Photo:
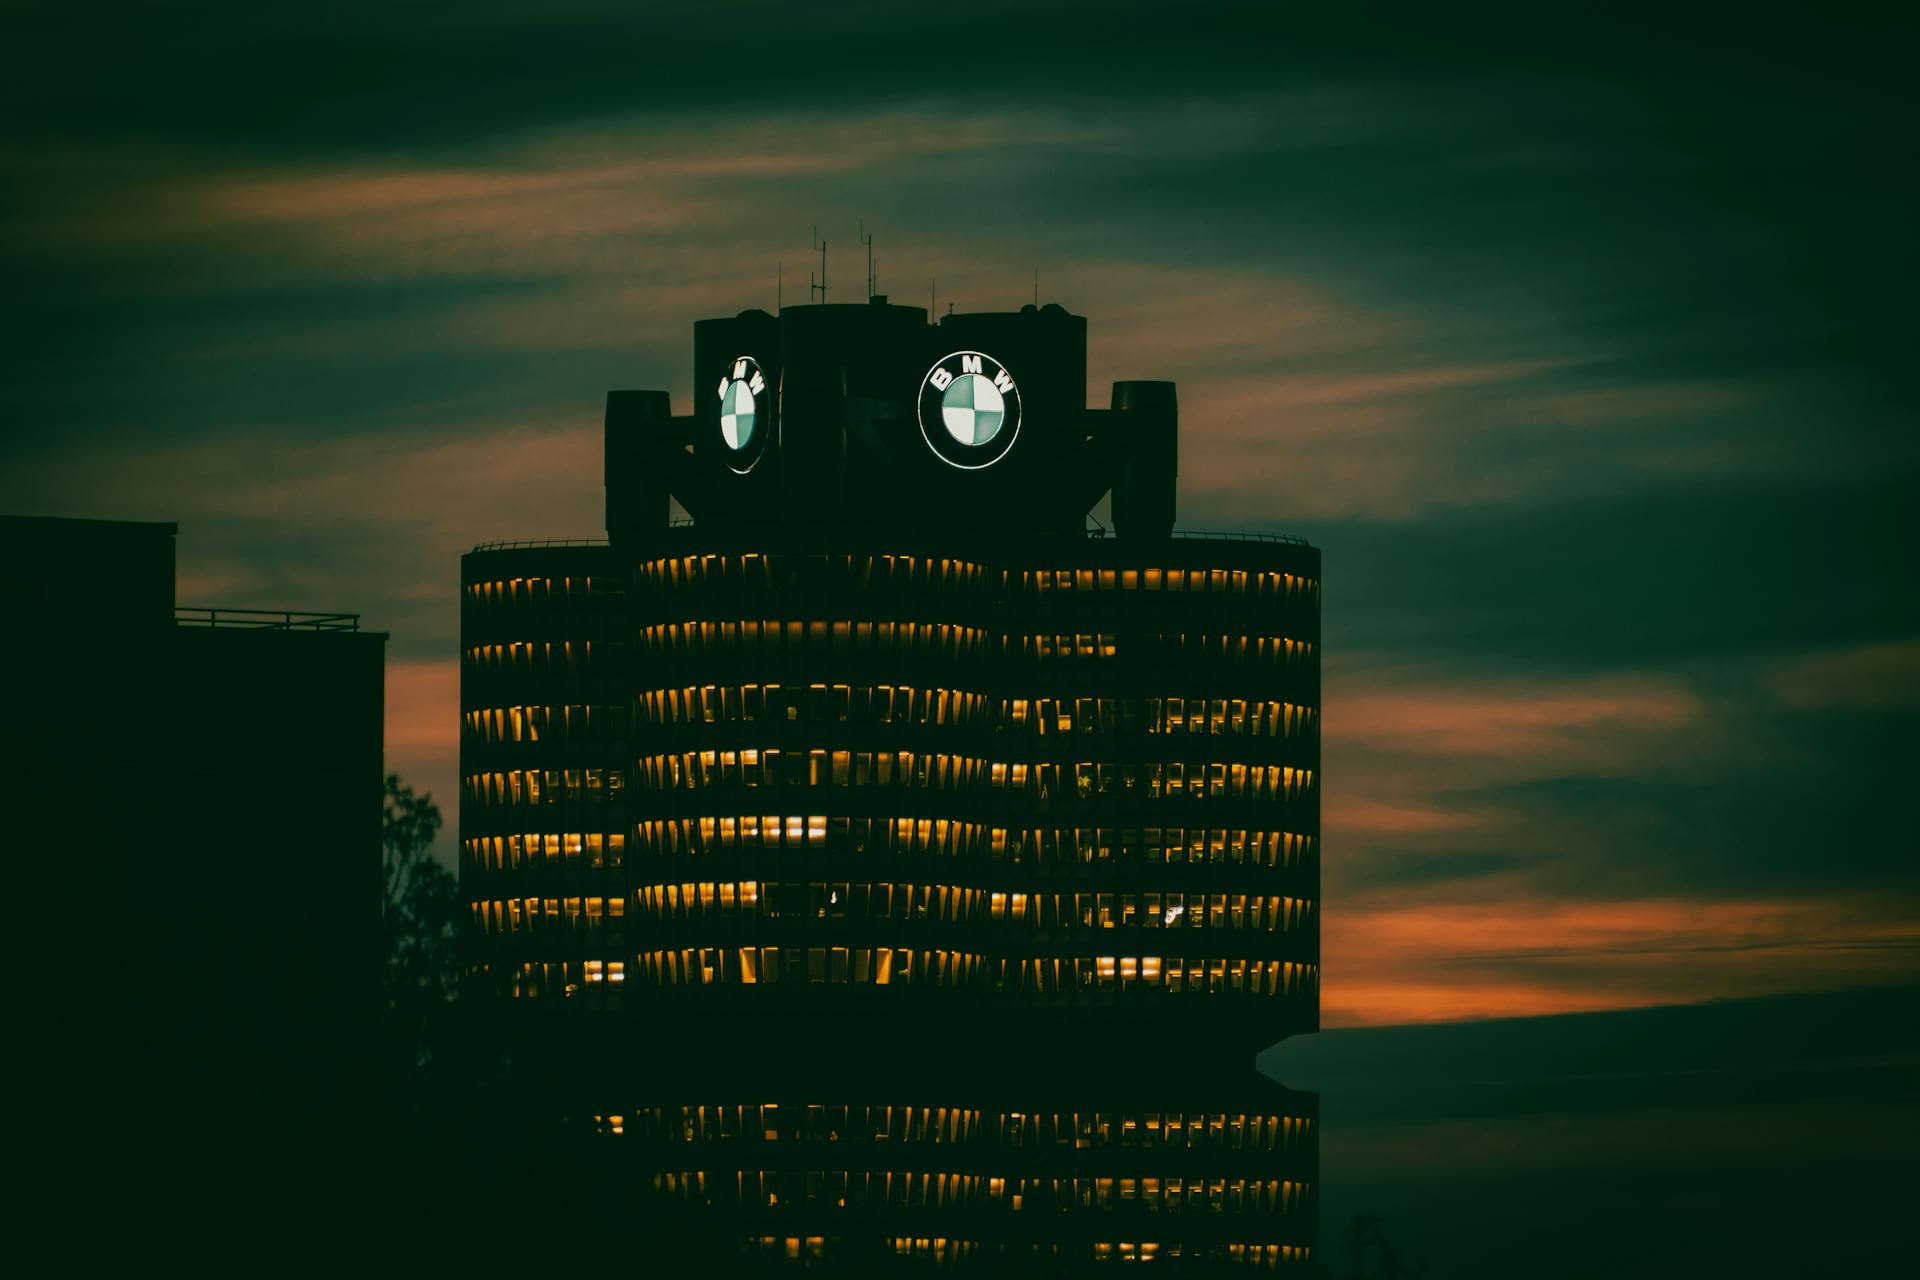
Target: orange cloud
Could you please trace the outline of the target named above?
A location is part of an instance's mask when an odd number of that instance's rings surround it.
[[[1323,1018],[1328,1026],[1389,1024],[1574,1012],[1910,981],[1920,926],[1900,903],[1857,898],[1787,898],[1710,903],[1664,898],[1591,902],[1518,898],[1500,903],[1429,905],[1329,912],[1323,925]]]
[[[1424,754],[1518,756],[1565,747],[1576,736],[1592,731],[1669,731],[1701,721],[1704,708],[1699,698],[1677,680],[1634,676],[1551,682],[1537,681],[1417,686],[1385,685],[1343,691],[1335,684],[1324,715],[1325,732],[1346,744]]]
[[[1349,791],[1337,793],[1323,802],[1323,828],[1344,835],[1382,834],[1401,835],[1457,830],[1478,825],[1481,820],[1474,815],[1448,812],[1429,808],[1398,805],[1369,799]]]

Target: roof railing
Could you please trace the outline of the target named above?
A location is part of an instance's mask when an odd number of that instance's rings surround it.
[[[487,552],[503,550],[535,548],[604,546],[609,544],[609,539],[604,536],[530,539],[497,541],[478,544],[471,548],[473,552]],[[692,527],[694,522],[690,517],[669,520],[669,527],[676,528]]]
[[[1266,542],[1310,547],[1308,540],[1298,536],[1259,531],[1241,531],[1180,528],[1171,535],[1179,539]],[[606,546],[609,540],[604,537],[553,538],[498,541],[479,544],[473,548],[473,552],[488,552],[513,549]],[[1111,531],[1089,516],[1084,535],[1090,539],[1104,539],[1113,535]],[[673,528],[693,527],[694,521],[690,519],[675,519],[668,524]]]
[[[1172,535],[1177,539],[1226,540],[1271,542],[1305,546],[1311,546],[1307,539],[1292,535],[1255,531],[1234,531],[1187,529],[1176,529]]]
[[[533,548],[605,546],[609,540],[604,537],[551,538],[496,541],[479,544],[473,547],[473,552],[484,552],[501,550]]]
[[[361,623],[359,614],[175,606],[175,625],[185,627],[230,628],[262,630],[357,632]]]

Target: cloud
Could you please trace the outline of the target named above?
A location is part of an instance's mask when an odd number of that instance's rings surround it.
[[[1822,983],[1880,979],[1882,951],[1821,945],[1881,927],[1847,922],[1861,894],[1905,902],[1916,886],[1900,799],[1912,768],[1919,599],[1904,582],[1919,456],[1903,335],[1913,216],[1885,50],[1846,51],[1768,29],[1663,14],[1657,43],[1626,13],[1555,14],[1571,31],[1544,42],[1532,11],[1411,11],[1391,21],[1266,6],[1032,5],[929,11],[575,4],[524,13],[494,5],[297,11],[211,5],[192,23],[155,10],[34,6],[19,15],[0,263],[11,283],[0,508],[181,521],[181,598],[197,603],[356,610],[393,636],[391,755],[450,802],[457,557],[479,540],[598,531],[601,396],[612,387],[689,388],[691,321],[803,292],[815,223],[833,246],[834,300],[856,295],[853,228],[876,229],[881,287],[900,301],[998,310],[1041,290],[1089,316],[1091,400],[1117,377],[1180,382],[1182,523],[1301,532],[1325,547],[1327,988],[1330,1016],[1563,1008],[1770,988],[1802,969]],[[1638,943],[1676,957],[1689,919],[1706,942],[1775,929],[1743,959],[1644,961],[1609,949],[1607,920],[1640,921],[1637,903],[1657,906]],[[716,20],[806,73],[741,76],[714,92]],[[929,48],[1014,30],[958,79],[938,76]],[[1595,965],[1519,945],[1527,920],[1558,920]],[[1688,32],[1734,57],[1679,56]]]
[[[1412,750],[1433,755],[1537,756],[1544,753],[1562,754],[1571,741],[1621,728],[1664,733],[1697,724],[1706,710],[1700,697],[1678,680],[1657,680],[1644,676],[1607,676],[1574,682],[1520,681],[1464,685],[1395,687],[1371,682],[1336,702],[1333,729],[1344,744],[1374,751]]]
[[[1908,981],[1920,946],[1920,933],[1907,904],[1853,896],[1708,901],[1664,898],[1613,900],[1532,899],[1411,905],[1377,910],[1350,907],[1329,912],[1324,928],[1323,1020],[1330,1026],[1376,1025],[1519,1016],[1694,1002],[1736,995],[1772,994]]]
[[[1636,671],[1493,674],[1499,665],[1453,647],[1445,661],[1408,652],[1327,660],[1323,834],[1323,1008],[1330,1024],[1543,1014],[1887,981],[1912,965],[1914,886],[1899,779],[1913,766],[1914,714],[1891,697],[1869,706],[1857,699],[1887,666],[1903,671],[1909,642],[1805,659],[1755,655]],[[1794,676],[1789,687],[1815,696],[1785,705],[1777,695],[1780,677],[1804,666],[1833,675],[1842,696],[1828,701],[1822,677]]]
[[[1865,645],[1785,659],[1773,665],[1761,678],[1766,689],[1785,706],[1812,709],[1884,710],[1888,708],[1920,709],[1920,642],[1907,640]]]

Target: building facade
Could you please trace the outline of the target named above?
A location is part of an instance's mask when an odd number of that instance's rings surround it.
[[[356,615],[177,607],[175,599],[175,524],[5,516],[0,518],[0,608],[10,710],[0,734],[13,839],[35,884],[28,895],[63,932],[39,953],[59,959],[49,1001],[20,1037],[43,1076],[21,1118],[33,1183],[61,1191],[28,1216],[52,1237],[87,1241],[93,1256],[178,1247],[237,1257],[263,1238],[284,1239],[294,1223],[333,1216],[365,1155],[343,1136],[362,1115],[354,1094],[376,1049],[382,992],[381,803],[386,635],[361,629]],[[99,1205],[113,1204],[117,1232],[100,1232]],[[217,1205],[218,1233],[204,1226]]]
[[[1315,1249],[1316,1100],[1256,1076],[1255,1052],[1318,1026],[1319,553],[1294,538],[1181,534],[1172,528],[1178,421],[1170,383],[1116,383],[1108,410],[1085,409],[1085,321],[1056,307],[941,319],[876,299],[866,306],[802,306],[695,325],[696,411],[674,418],[662,393],[612,392],[607,413],[608,541],[483,546],[463,559],[461,884],[477,925],[469,981],[499,1028],[571,1080],[581,1117],[627,1148],[642,1184],[744,1254],[826,1268],[879,1264],[1067,1274],[1107,1262],[1157,1261],[1192,1270],[1306,1267]],[[1111,493],[1114,530],[1088,532],[1087,511]]]

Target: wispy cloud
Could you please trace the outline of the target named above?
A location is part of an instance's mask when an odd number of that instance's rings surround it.
[[[1390,1024],[1561,1013],[1910,981],[1920,952],[1920,928],[1901,904],[1850,896],[1709,900],[1660,898],[1573,902],[1548,898],[1329,912],[1323,1016],[1328,1025]]]
[[[803,297],[814,225],[831,242],[835,300],[855,295],[855,227],[877,230],[881,288],[901,301],[997,310],[1041,292],[1090,317],[1090,399],[1119,377],[1180,383],[1182,522],[1304,532],[1326,548],[1326,990],[1330,1016],[1370,1019],[1582,1007],[1881,977],[1890,934],[1860,896],[1896,905],[1918,894],[1899,797],[1913,768],[1920,597],[1899,588],[1920,460],[1901,333],[1912,204],[1880,79],[1793,51],[1795,94],[1754,58],[1708,67],[1599,20],[1543,60],[1520,39],[1531,22],[1410,14],[1394,24],[1254,6],[1196,7],[1175,24],[1130,4],[975,9],[1023,34],[958,82],[928,76],[924,44],[947,36],[951,15],[748,5],[731,16],[809,75],[750,77],[716,103],[709,64],[667,52],[712,44],[708,9],[580,3],[528,13],[475,5],[284,12],[241,6],[191,28],[134,5],[100,42],[86,10],[43,5],[19,16],[9,198],[0,214],[0,266],[10,278],[0,508],[37,513],[181,520],[181,597],[197,603],[355,609],[392,636],[390,759],[451,801],[456,560],[476,541],[598,530],[601,396],[615,386],[688,391],[691,320],[750,307]],[[874,57],[874,30],[918,42],[901,58]]]

